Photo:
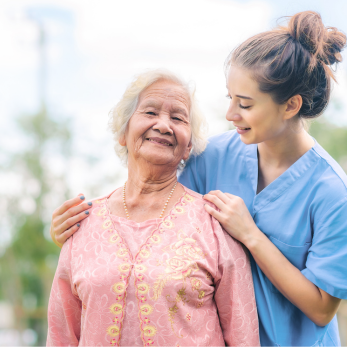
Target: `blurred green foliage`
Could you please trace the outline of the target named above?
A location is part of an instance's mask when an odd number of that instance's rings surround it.
[[[310,124],[309,132],[328,153],[341,165],[347,173],[347,127],[339,127],[333,124],[328,122],[328,120],[322,117],[314,121]]]
[[[12,170],[22,177],[23,185],[36,183],[37,187],[30,195],[30,189],[22,195],[8,197],[8,212],[9,224],[12,230],[12,241],[0,258],[0,298],[10,302],[15,311],[15,329],[22,331],[27,328],[35,330],[38,335],[37,345],[45,345],[46,341],[47,323],[46,309],[55,268],[60,249],[45,237],[44,233],[48,226],[45,210],[49,193],[52,185],[58,182],[63,189],[66,197],[68,190],[65,177],[56,177],[47,163],[47,158],[54,155],[58,152],[66,157],[69,155],[71,134],[67,124],[52,119],[43,106],[39,113],[33,115],[18,117],[17,124],[18,131],[26,141],[26,145],[20,153],[10,154],[6,166],[2,168],[3,171]],[[24,198],[29,199],[36,207],[32,214],[24,214],[21,205]],[[54,147],[55,152],[50,154],[50,151]]]

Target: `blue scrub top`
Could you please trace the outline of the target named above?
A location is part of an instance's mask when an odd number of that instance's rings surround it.
[[[347,300],[347,176],[333,158],[317,143],[286,171],[258,194],[256,194],[258,175],[257,145],[244,145],[236,131],[230,131],[211,138],[205,152],[196,157],[191,157],[179,178],[180,183],[204,195],[211,190],[218,190],[242,197],[258,227],[302,274],[318,287],[335,297]],[[273,285],[251,257],[253,279],[259,317],[260,339],[262,345],[285,346],[338,346],[340,342],[336,317],[325,327],[318,326],[283,296]]]

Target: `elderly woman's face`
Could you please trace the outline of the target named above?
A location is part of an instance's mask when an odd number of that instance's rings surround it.
[[[182,159],[186,160],[189,156],[191,148],[191,130],[189,118],[190,105],[188,96],[182,87],[170,81],[163,80],[156,82],[143,91],[140,95],[137,108],[129,122],[125,134],[120,140],[120,145],[126,145],[128,150],[129,160],[132,158],[136,160],[140,158],[155,165],[168,165],[177,167]]]

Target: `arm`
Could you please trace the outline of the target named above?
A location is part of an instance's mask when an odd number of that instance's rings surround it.
[[[205,199],[215,204],[221,211],[217,211],[207,204],[205,206],[206,210],[219,221],[228,233],[241,242],[248,248],[260,268],[273,284],[284,296],[304,313],[317,325],[323,326],[329,323],[337,312],[341,300],[329,294],[317,286],[304,276],[302,272],[289,262],[287,259],[256,225],[242,199],[236,196],[218,191],[213,191],[206,195]]]
[[[215,284],[216,288],[214,297],[218,309],[218,313],[226,345],[231,346],[260,346],[259,337],[258,319],[254,291],[251,271],[250,262],[241,244],[232,238],[223,230],[218,222],[213,219],[213,224],[216,237],[218,241],[218,265],[217,274],[215,277]]]
[[[71,278],[71,246],[72,242],[70,238],[62,249],[60,256],[58,265],[52,286],[48,308],[48,323],[47,346],[78,346],[80,337],[81,313],[81,302],[72,287]]]
[[[53,241],[57,246],[61,248],[67,239],[78,230],[80,226],[79,222],[89,216],[87,209],[91,208],[92,204],[91,202],[86,203],[82,203],[85,198],[81,193],[78,196],[72,199],[66,201],[59,207],[53,212],[51,225],[50,232],[51,237]]]

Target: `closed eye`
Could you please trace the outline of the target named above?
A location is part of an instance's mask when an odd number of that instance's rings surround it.
[[[244,106],[240,104],[239,103],[239,107],[242,109],[247,109],[251,107],[252,106]]]

